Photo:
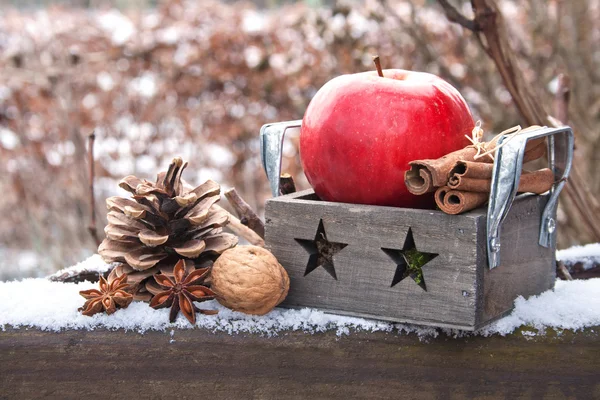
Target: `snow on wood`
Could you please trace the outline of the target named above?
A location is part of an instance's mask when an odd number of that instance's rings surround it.
[[[557,251],[556,258],[569,266],[579,262],[583,264],[583,269],[589,269],[600,263],[600,243],[594,243],[583,246],[576,246],[563,250]]]
[[[28,327],[51,331],[70,329],[92,330],[102,328],[131,330],[141,332],[152,330],[185,329],[193,327],[181,316],[173,323],[168,322],[168,309],[154,310],[145,303],[135,302],[126,309],[119,310],[111,316],[98,314],[91,317],[82,316],[78,309],[84,302],[78,291],[97,287],[95,283],[85,282],[77,284],[53,282],[47,279],[27,279],[20,281],[0,282],[0,325],[4,330],[8,327]],[[397,334],[415,333],[421,337],[436,337],[440,332],[455,336],[463,336],[471,333],[384,322],[329,314],[315,309],[292,310],[279,308],[264,316],[250,316],[229,310],[221,306],[215,301],[202,303],[204,308],[219,310],[219,314],[214,316],[197,315],[196,327],[216,332],[237,333],[253,333],[270,336],[285,331],[301,331],[312,333],[334,330],[339,335],[349,334],[353,331],[381,331]],[[569,281],[557,281],[555,289],[527,299],[520,297],[515,302],[515,309],[510,315],[475,333],[483,335],[506,335],[523,326],[537,329],[538,333],[526,332],[522,334],[542,334],[547,327],[557,330],[578,330],[600,326],[600,279]],[[56,274],[73,273],[81,270],[104,272],[110,267],[96,255],[70,268]],[[577,250],[586,255],[586,250],[572,249],[571,257],[577,257]]]
[[[110,264],[105,263],[99,255],[95,254],[87,259],[75,265],[61,270],[49,276],[48,279],[52,280],[60,280],[64,281],[65,279],[70,277],[74,277],[83,273],[94,273],[103,274],[116,265]]]

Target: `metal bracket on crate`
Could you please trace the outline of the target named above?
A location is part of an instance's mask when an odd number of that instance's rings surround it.
[[[559,128],[552,128],[544,127],[519,134],[497,150],[494,163],[487,217],[487,247],[489,268],[492,269],[500,265],[500,250],[501,246],[500,237],[501,225],[506,216],[517,193],[523,162],[526,144],[531,140],[547,137],[548,157],[549,168],[554,172],[555,182],[549,193],[549,198],[541,217],[539,240],[539,246],[550,247],[556,234],[556,223],[554,219],[559,195],[570,172],[573,156],[574,136],[570,127],[566,126]],[[508,138],[505,136],[498,141],[500,145]]]
[[[262,125],[260,132],[260,149],[262,165],[267,175],[270,185],[272,196],[276,197],[280,195],[280,180],[282,153],[284,136],[287,129],[301,127],[302,120],[296,120],[292,121],[287,121]]]

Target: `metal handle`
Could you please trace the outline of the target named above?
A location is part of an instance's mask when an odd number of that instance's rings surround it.
[[[555,183],[550,191],[550,195],[541,217],[541,224],[539,238],[539,244],[544,247],[550,247],[554,241],[556,223],[553,217],[556,211],[558,196],[561,191],[570,172],[573,156],[574,136],[570,127],[566,126],[559,128],[552,128],[544,127],[519,134],[497,150],[494,163],[487,217],[487,247],[489,268],[492,269],[500,265],[500,238],[501,224],[508,214],[511,205],[516,195],[522,169],[525,150],[528,141],[548,137],[548,157],[549,167],[555,174]],[[505,135],[497,142],[501,144],[506,139]]]
[[[266,124],[261,127],[260,134],[260,151],[262,164],[268,178],[273,197],[280,196],[280,191],[279,187],[280,183],[281,166],[283,142],[284,136],[287,129],[301,127],[302,120],[290,121]]]

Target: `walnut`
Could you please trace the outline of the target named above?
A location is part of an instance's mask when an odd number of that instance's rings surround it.
[[[235,311],[239,311],[247,314],[262,315],[267,313],[284,300],[288,292],[289,286],[289,278],[286,271],[279,263],[272,253],[265,249],[257,246],[238,246],[224,252],[214,264],[211,273],[212,282],[210,287],[217,295],[217,300],[223,305]]]

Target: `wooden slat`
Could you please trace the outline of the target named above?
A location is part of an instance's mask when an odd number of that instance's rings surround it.
[[[488,321],[496,319],[508,313],[512,310],[515,299],[519,296],[527,297],[539,294],[554,287],[556,272],[555,248],[544,248],[538,244],[541,216],[541,211],[547,202],[547,196],[539,196],[527,195],[520,198],[515,202],[502,226],[501,237],[501,253],[500,257],[501,265],[493,270],[487,268],[485,245],[485,223],[480,230],[480,256],[484,256],[481,262],[484,266],[480,280],[482,286],[481,307],[478,314],[478,326],[484,325]]]
[[[578,333],[563,332],[559,337],[549,331],[547,337],[526,337],[518,333],[504,337],[473,337],[453,339],[442,336],[421,341],[415,334],[400,336],[382,333],[355,333],[339,339],[334,332],[312,335],[296,332],[281,334],[276,337],[216,334],[201,330],[177,330],[171,338],[170,331],[140,334],[120,331],[71,331],[51,333],[30,329],[0,331],[0,399],[51,398],[68,399],[133,398],[280,399],[341,399],[356,398],[465,399],[474,398],[497,399],[529,398],[533,399],[600,398],[598,343],[598,327]]]

